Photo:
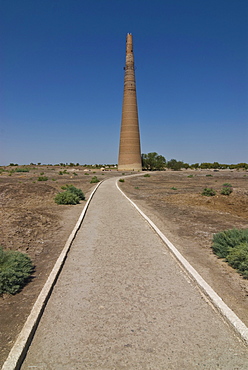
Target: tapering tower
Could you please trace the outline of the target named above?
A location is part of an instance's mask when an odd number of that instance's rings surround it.
[[[126,59],[124,83],[124,91],[122,111],[122,115],[120,139],[118,166],[118,170],[133,171],[142,171],[139,127],[136,91],[135,73],[132,34],[128,33],[126,40]]]

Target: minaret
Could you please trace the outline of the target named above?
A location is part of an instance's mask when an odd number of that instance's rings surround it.
[[[118,166],[118,170],[125,171],[141,171],[142,169],[141,157],[140,140],[138,116],[136,93],[135,71],[134,66],[133,44],[132,39],[132,35],[128,32],[126,40],[126,59],[124,83],[124,91],[122,111],[122,115],[120,139],[119,153]]]

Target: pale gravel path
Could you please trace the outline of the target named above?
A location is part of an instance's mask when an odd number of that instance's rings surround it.
[[[115,178],[104,182],[96,192],[81,228],[72,246],[63,269],[46,308],[22,369],[92,369],[96,370],[121,369],[180,369],[248,369],[248,349],[238,339],[230,328],[205,300],[194,283],[186,276],[160,239],[134,208],[121,194],[115,186]]]

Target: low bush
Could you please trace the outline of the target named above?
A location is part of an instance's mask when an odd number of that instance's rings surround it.
[[[213,236],[212,247],[212,248],[214,252],[217,256],[222,258],[226,258],[229,253],[230,253],[231,249],[243,243],[247,243],[248,241],[248,229],[231,229],[216,234]]]
[[[228,256],[227,254],[226,261],[227,261],[229,265],[238,270],[239,273],[243,275],[247,280],[248,278],[248,242],[244,243],[242,243],[236,246],[230,250]]]
[[[98,176],[94,176],[94,178],[93,176],[90,182],[91,183],[98,183],[100,180],[96,177]]]
[[[75,194],[69,191],[64,191],[66,192],[61,192],[56,195],[54,199],[57,204],[62,205],[75,205],[80,203],[80,198]]]
[[[18,168],[14,171],[17,172],[29,172],[29,169],[27,168]]]
[[[175,187],[171,187],[171,190],[177,190],[177,188]]]
[[[230,195],[232,193],[233,189],[232,190],[232,185],[228,183],[225,183],[224,185],[223,183],[223,187],[220,193],[223,195]]]
[[[13,294],[17,293],[25,284],[32,273],[34,269],[31,259],[27,255],[17,251],[10,251],[3,250],[0,246],[0,294],[6,293]]]
[[[213,238],[212,248],[214,252],[218,257],[225,258],[229,265],[238,270],[238,272],[248,279],[248,229],[240,229],[242,230],[235,229],[231,229],[215,234]]]
[[[85,200],[85,196],[81,189],[77,188],[73,185],[66,185],[61,187],[62,189],[70,192],[78,196],[80,200]]]
[[[125,180],[123,179],[119,179],[119,182],[125,182]]]
[[[150,174],[145,174],[144,177],[150,177]]]
[[[39,176],[37,180],[38,181],[47,181],[48,179],[48,177],[44,176]]]
[[[216,191],[214,189],[210,188],[204,188],[203,192],[202,193],[203,196],[214,196],[216,195]]]

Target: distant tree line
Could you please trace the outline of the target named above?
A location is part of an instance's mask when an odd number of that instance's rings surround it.
[[[221,164],[217,162],[209,163],[208,162],[189,164],[182,161],[177,161],[176,159],[172,159],[168,161],[162,155],[158,155],[155,151],[147,154],[142,154],[142,169],[151,171],[158,170],[165,170],[166,168],[171,169],[175,171],[178,171],[182,169],[239,169],[248,170],[248,163],[228,164]]]

